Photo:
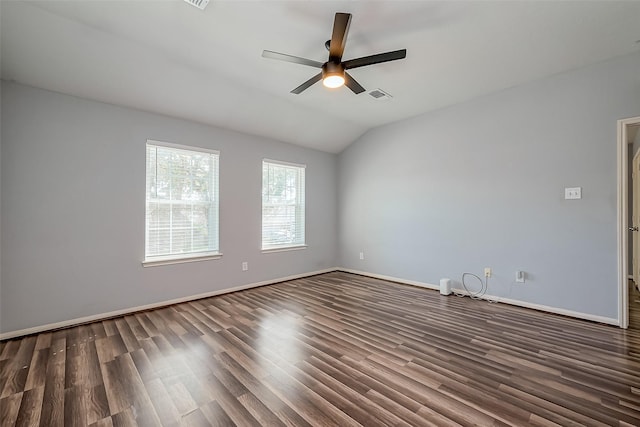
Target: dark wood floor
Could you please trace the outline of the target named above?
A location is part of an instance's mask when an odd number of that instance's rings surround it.
[[[0,422],[1,426],[78,425],[111,426],[199,425],[336,426],[558,425],[563,426],[640,425],[640,332],[503,305],[443,295],[438,292],[337,272],[192,302],[59,331],[0,342]]]

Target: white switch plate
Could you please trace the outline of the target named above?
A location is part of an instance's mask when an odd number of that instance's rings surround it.
[[[565,188],[565,198],[566,200],[573,199],[581,199],[581,187],[574,187],[572,188]]]
[[[364,253],[362,252],[360,252],[359,257],[360,260],[364,260]]]
[[[242,262],[242,271],[248,271],[248,262]]]

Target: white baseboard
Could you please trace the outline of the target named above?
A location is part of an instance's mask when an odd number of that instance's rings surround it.
[[[482,299],[513,305],[566,316],[585,320],[617,326],[621,326],[617,318],[612,318],[600,316],[549,306],[526,302],[524,301],[489,295],[484,295]],[[429,284],[395,277],[382,275],[344,268],[338,268],[339,271],[347,272],[390,281],[431,289],[436,290],[441,288],[437,285]],[[467,292],[461,289],[453,289],[453,292],[461,294],[467,294]]]
[[[397,278],[395,277],[366,272],[352,269],[344,268],[338,268],[337,270],[341,271],[370,277],[384,280],[396,282],[429,289],[436,290],[440,289],[439,285],[437,285],[421,282],[404,279]]]
[[[4,340],[48,331],[94,322],[137,312],[164,307],[176,304],[215,296],[267,285],[316,275],[330,272],[338,270],[336,267],[322,270],[258,282],[238,286],[190,296],[144,305],[78,318],[68,320],[60,322],[42,325],[14,331],[11,331],[0,334],[0,340]]]
[[[585,320],[617,326],[619,326],[619,322],[617,318],[612,318],[600,316],[549,306],[518,300],[507,298],[490,295],[484,295],[481,299],[503,303],[546,312],[552,313]],[[465,294],[466,292],[461,289],[455,289],[453,292]]]

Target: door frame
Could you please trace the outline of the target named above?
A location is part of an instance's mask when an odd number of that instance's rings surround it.
[[[633,155],[630,163],[631,163],[633,169],[629,172],[631,175],[631,183],[632,187],[630,193],[632,196],[631,200],[632,206],[630,206],[631,218],[629,218],[629,227],[637,226],[636,227],[640,226],[640,221],[634,221],[634,217],[636,220],[640,219],[640,173],[640,150]],[[632,261],[629,267],[636,287],[640,287],[640,233],[636,232],[631,234],[631,240],[629,243],[632,256]]]
[[[629,163],[628,132],[628,127],[634,125],[640,125],[640,116],[618,120],[617,133],[618,144],[617,145],[617,167],[618,171],[617,182],[617,200],[618,210],[617,214],[618,248],[618,320],[620,328],[627,329],[629,322],[628,291],[628,265],[629,249],[628,234],[629,220],[628,216],[629,208],[629,197],[628,192],[629,172],[628,161]]]

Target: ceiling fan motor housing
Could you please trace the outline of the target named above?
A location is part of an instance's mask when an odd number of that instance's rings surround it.
[[[344,77],[344,72],[345,70],[343,64],[340,62],[336,62],[330,61],[323,64],[322,69],[322,74],[323,78],[335,75]]]

